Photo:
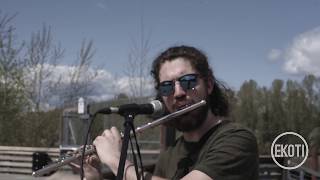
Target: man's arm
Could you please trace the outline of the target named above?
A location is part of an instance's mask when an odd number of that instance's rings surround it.
[[[194,170],[192,171],[182,178],[181,180],[195,180],[193,179],[202,180],[211,180],[213,179],[206,174],[202,172],[197,170]]]

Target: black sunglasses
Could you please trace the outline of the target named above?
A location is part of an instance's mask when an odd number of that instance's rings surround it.
[[[159,92],[161,96],[168,96],[174,93],[175,86],[175,82],[178,81],[179,81],[180,85],[183,89],[185,91],[189,90],[193,88],[197,85],[197,79],[199,75],[200,74],[187,74],[180,77],[175,80],[169,81],[164,81],[159,84]]]

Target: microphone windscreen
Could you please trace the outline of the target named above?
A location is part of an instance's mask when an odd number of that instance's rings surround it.
[[[149,103],[153,106],[153,111],[154,109],[153,114],[155,116],[160,116],[164,114],[165,109],[163,104],[158,100],[153,100]]]

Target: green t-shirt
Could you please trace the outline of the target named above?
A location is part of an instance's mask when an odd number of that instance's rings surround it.
[[[175,144],[167,149],[166,151],[160,154],[154,173],[154,175],[170,179],[180,179],[189,172],[193,170],[198,170],[206,174],[215,180],[249,180],[258,179],[258,151],[256,139],[252,132],[245,128],[244,128],[237,124],[227,121],[223,121],[211,129],[201,138],[199,142],[186,142],[182,136],[178,138]]]

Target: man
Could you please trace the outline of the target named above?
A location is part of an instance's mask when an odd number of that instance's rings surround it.
[[[209,67],[207,57],[199,50],[193,47],[185,46],[177,46],[168,49],[162,53],[154,60],[152,68],[152,74],[155,81],[155,88],[158,93],[158,98],[162,100],[169,113],[177,111],[202,100],[206,100],[208,105],[185,114],[168,123],[184,134],[178,138],[173,146],[168,148],[165,152],[161,153],[153,175],[146,176],[154,180],[160,179],[209,180],[213,179],[215,180],[242,179],[246,180],[253,179],[258,179],[258,153],[256,140],[254,136],[251,132],[244,128],[227,120],[228,110],[228,103],[221,85],[213,75],[211,68]],[[109,130],[105,130],[102,135],[97,137],[93,143],[96,147],[99,158],[101,162],[109,166],[116,175],[120,156],[121,142],[121,138],[117,129],[113,127]],[[127,161],[125,167],[124,178],[128,180],[131,179],[136,179],[136,174],[131,162]],[[88,161],[90,165],[90,157]]]

